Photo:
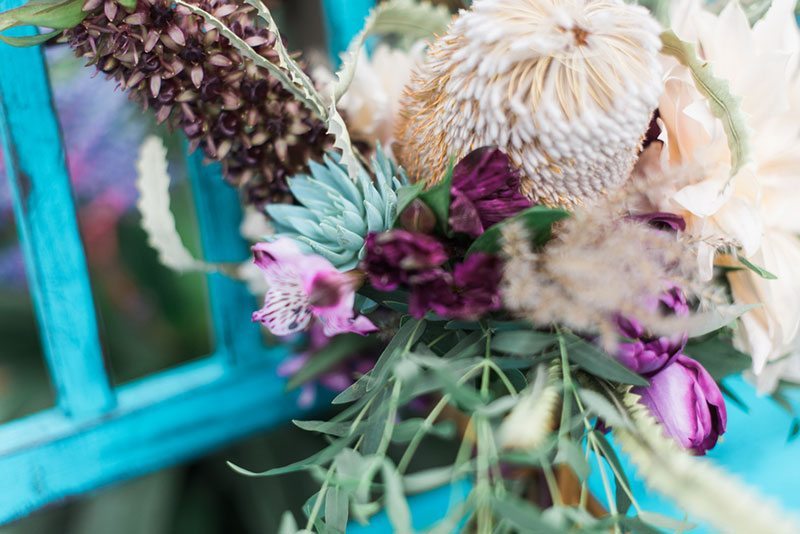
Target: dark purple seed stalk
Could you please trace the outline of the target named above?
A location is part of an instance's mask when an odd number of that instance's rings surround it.
[[[81,24],[65,32],[61,39],[73,47],[77,55],[113,79],[146,109],[151,109],[159,120],[185,132],[193,149],[200,148],[209,159],[222,162],[225,179],[241,190],[247,203],[256,204],[293,201],[285,178],[305,170],[308,159],[319,159],[330,144],[324,124],[300,103],[266,71],[245,58],[216,30],[206,26],[201,18],[166,0],[139,0],[134,11],[128,11],[114,0],[85,0],[84,9],[89,14]],[[276,36],[257,24],[253,8],[223,0],[196,0],[195,4],[222,21],[265,58],[277,63],[277,54],[273,48]]]

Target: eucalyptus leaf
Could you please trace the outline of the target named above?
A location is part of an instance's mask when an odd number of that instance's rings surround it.
[[[777,276],[763,268],[753,263],[745,257],[738,257],[739,261],[746,267],[757,274],[762,278],[769,280],[776,280],[779,278]]]
[[[412,534],[413,530],[411,522],[411,513],[404,494],[403,486],[403,482],[394,465],[387,457],[382,464],[382,473],[385,490],[385,500],[386,512],[395,533],[396,534]]]
[[[333,530],[332,534],[337,533],[344,533],[347,526],[349,506],[349,500],[347,495],[340,487],[330,487],[326,493],[325,508],[325,523],[327,528]]]
[[[552,347],[557,341],[557,337],[553,334],[526,330],[521,331],[511,331],[498,333],[492,337],[491,344],[492,349],[508,354],[523,356],[531,356],[539,353],[548,348]]]
[[[235,471],[240,474],[251,477],[264,477],[275,476],[309,469],[313,466],[323,465],[332,460],[344,449],[349,445],[351,439],[341,439],[334,442],[324,449],[311,456],[299,461],[283,467],[271,469],[260,473],[251,471],[238,466],[231,462],[227,462],[228,466]]]
[[[404,476],[403,481],[404,489],[407,494],[414,494],[426,492],[451,483],[454,477],[456,469],[454,466],[445,466],[428,469]]]
[[[700,340],[691,340],[685,348],[684,353],[702,364],[712,377],[718,381],[728,376],[739,373],[749,368],[752,364],[751,357],[735,348],[730,337],[723,334],[719,334],[709,338]]]
[[[372,371],[372,375],[377,379],[373,382],[367,383],[367,392],[375,388],[385,377],[394,361],[400,356],[403,348],[414,346],[419,339],[424,333],[426,326],[426,322],[413,319],[403,324],[389,343],[377,361]]]
[[[410,418],[400,422],[395,426],[392,437],[393,443],[409,443],[414,437],[424,426],[425,419],[421,418]],[[434,436],[444,439],[452,439],[456,433],[455,423],[452,421],[445,421],[431,426],[426,429],[427,435]]]
[[[503,498],[492,497],[491,505],[497,516],[502,518],[518,528],[520,532],[544,534],[561,534],[561,530],[544,521],[541,511],[532,504],[517,497],[507,493]]]
[[[566,334],[567,350],[569,360],[591,374],[601,378],[620,383],[642,386],[648,386],[649,382],[637,374],[631,371],[618,362],[612,357],[594,345],[572,334]]]
[[[615,483],[616,488],[615,497],[617,508],[620,513],[626,513],[630,506],[631,502],[629,497],[623,488],[623,485],[630,489],[631,487],[629,480],[615,449],[608,441],[605,435],[601,432],[596,430],[592,430],[592,434],[595,441],[603,456],[612,467],[616,482]]]
[[[295,534],[299,531],[298,526],[295,519],[293,515],[290,511],[285,511],[282,516],[278,529],[278,534]]]

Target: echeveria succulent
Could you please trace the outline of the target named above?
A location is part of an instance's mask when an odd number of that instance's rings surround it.
[[[290,237],[308,251],[323,256],[340,270],[354,269],[364,254],[365,239],[369,233],[387,231],[393,224],[396,216],[397,200],[397,189],[407,181],[402,170],[394,166],[379,147],[371,163],[374,178],[363,168],[355,181],[350,178],[346,170],[332,153],[325,157],[324,164],[309,162],[311,175],[299,175],[289,179],[289,187],[299,205],[268,205],[266,210],[272,221],[277,237]]]

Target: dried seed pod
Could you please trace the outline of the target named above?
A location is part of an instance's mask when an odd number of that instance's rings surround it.
[[[62,38],[74,48],[77,55],[85,58],[130,93],[131,98],[155,112],[157,120],[182,129],[188,137],[192,148],[200,147],[208,158],[222,162],[224,176],[233,185],[241,189],[248,203],[292,202],[285,178],[305,170],[308,159],[320,159],[329,143],[324,124],[301,105],[266,71],[245,58],[216,30],[206,26],[201,18],[166,0],[139,0],[132,13],[113,0],[88,0],[83,8],[91,13],[81,24],[65,32]],[[197,0],[196,4],[222,21],[264,57],[277,62],[277,55],[273,48],[276,36],[256,23],[252,7],[219,0]]]

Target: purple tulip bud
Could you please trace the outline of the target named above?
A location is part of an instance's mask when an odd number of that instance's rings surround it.
[[[427,234],[434,230],[436,223],[436,218],[430,207],[425,203],[419,199],[415,199],[403,211],[399,219],[403,228],[409,231],[418,232]]]
[[[673,362],[682,353],[687,341],[687,336],[683,334],[656,337],[647,332],[641,323],[635,319],[618,315],[617,320],[617,327],[620,335],[628,339],[618,345],[616,356],[621,363],[633,371],[646,376],[656,373]],[[680,288],[674,287],[662,294],[654,306],[660,306],[667,315],[686,316],[690,312],[685,296]]]
[[[702,455],[715,446],[720,435],[725,432],[727,420],[726,406],[720,389],[709,373],[696,361],[684,355],[679,355],[675,361],[650,378],[650,387],[635,387],[633,392],[641,396],[641,401],[662,424],[667,432],[683,447]]]

